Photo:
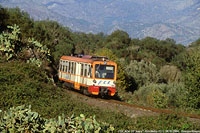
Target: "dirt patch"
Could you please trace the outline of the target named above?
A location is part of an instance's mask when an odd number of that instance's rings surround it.
[[[96,107],[103,110],[108,110],[110,111],[122,113],[131,118],[141,117],[148,116],[156,116],[162,113],[169,114],[176,114],[185,117],[187,117],[188,120],[194,123],[200,123],[200,119],[199,118],[200,116],[191,114],[181,113],[174,112],[170,110],[152,108],[148,107],[143,107],[138,105],[134,105],[118,101],[111,99],[104,99],[95,97],[91,97],[81,94],[81,93],[69,90],[63,90],[67,93],[73,94],[71,96],[76,99],[83,103]]]
[[[89,97],[81,94],[80,93],[67,90],[64,90],[68,92],[66,93],[71,93],[73,94],[72,97],[78,100],[80,100],[80,102],[85,103],[90,105],[101,109],[106,110],[117,112],[123,113],[123,114],[127,115],[127,116],[132,118],[137,117],[148,116],[152,116],[159,115],[159,113],[153,112],[151,111],[138,108],[135,108],[119,104],[111,102],[113,100],[106,100],[98,98],[93,97]]]

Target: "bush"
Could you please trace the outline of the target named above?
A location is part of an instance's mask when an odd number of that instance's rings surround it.
[[[37,67],[30,64],[25,63],[18,61],[14,61],[16,62],[5,62],[0,64],[0,83],[1,81],[0,88],[0,108],[4,109],[23,104],[29,104],[27,103],[37,102],[34,100],[38,100],[38,104],[39,102],[41,99],[42,101],[42,97],[46,97],[53,98],[56,92],[54,88],[50,82],[49,81],[47,76],[45,75],[47,74]]]
[[[131,62],[125,69],[126,72],[128,76],[132,77],[136,83],[137,87],[139,88],[144,85],[147,85],[151,83],[156,83],[158,81],[159,77],[156,66],[150,62],[146,62],[143,60],[140,62],[138,62],[134,60],[135,61],[131,61]]]
[[[134,130],[151,130],[155,131],[156,130],[160,130],[157,132],[166,132],[166,130],[170,131],[171,130],[180,130],[178,131],[185,130],[199,130],[200,127],[197,124],[195,125],[190,122],[187,122],[187,119],[176,115],[166,115],[162,114],[157,117],[153,117],[143,118],[137,119],[135,123],[136,123],[135,126]]]
[[[181,83],[177,84],[169,83],[171,84],[152,84],[145,86],[141,87],[139,90],[134,93],[134,96],[138,98],[139,102],[140,102],[151,105],[152,106],[163,108],[165,108],[169,106],[180,107],[185,105],[184,100],[185,102],[186,90],[184,84]]]
[[[180,82],[182,78],[181,72],[176,66],[172,65],[167,65],[163,66],[160,70],[159,74],[160,76],[164,81],[164,82],[168,83],[175,82]]]
[[[63,113],[62,117],[58,115],[58,119],[45,119],[40,116],[37,112],[32,112],[31,110],[31,106],[27,107],[23,106],[19,106],[15,108],[11,108],[3,113],[0,118],[0,132],[110,132],[114,130],[112,126],[105,123],[100,123],[96,121],[95,117],[87,118],[82,114],[78,117],[74,117],[74,116],[66,118],[65,117]]]
[[[185,73],[186,73],[184,77],[186,87],[188,92],[187,99],[188,106],[192,107],[193,108],[199,109],[200,107],[200,74],[200,47],[194,47],[196,48],[192,48],[188,49],[187,56],[184,56],[184,61],[186,65],[186,68]]]

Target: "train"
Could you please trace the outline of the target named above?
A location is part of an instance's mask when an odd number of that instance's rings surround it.
[[[114,96],[116,92],[116,87],[117,69],[117,65],[114,61],[110,61],[107,57],[103,56],[80,55],[79,55],[75,55],[77,56],[63,56],[60,58],[59,65],[59,69],[58,74],[59,80],[63,81],[66,85],[67,86],[84,93],[84,94],[89,95],[110,96]]]

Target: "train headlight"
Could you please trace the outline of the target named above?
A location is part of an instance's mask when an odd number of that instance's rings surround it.
[[[93,82],[96,83],[96,80],[94,78]]]
[[[113,84],[116,84],[116,81],[113,81]]]

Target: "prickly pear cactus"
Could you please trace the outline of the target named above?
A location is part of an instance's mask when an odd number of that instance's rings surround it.
[[[42,129],[45,122],[45,120],[41,118],[39,114],[35,112],[31,112],[31,106],[27,107],[26,109],[24,105],[23,106],[19,106],[15,108],[10,108],[10,110],[4,112],[0,119],[0,132],[28,132],[32,131],[34,132],[38,132]]]
[[[20,44],[19,41],[20,43],[20,37],[19,39],[20,30],[18,25],[17,27],[16,23],[14,26],[8,26],[8,30],[9,29],[13,32],[9,33],[3,32],[4,33],[0,34],[0,52],[4,53],[6,56],[8,61],[10,59],[15,55]]]
[[[108,124],[104,123],[100,123],[96,121],[95,116],[94,117],[86,118],[82,113],[80,116],[76,117],[72,116],[67,118],[64,115],[60,116],[59,115],[57,119],[47,119],[41,118],[41,116],[36,112],[32,112],[31,110],[31,106],[26,107],[28,106],[22,105],[24,106],[19,106],[15,108],[11,108],[7,111],[3,112],[0,109],[0,132],[50,132],[48,133],[55,132],[75,132],[79,133],[84,132],[97,132],[95,133],[102,132],[113,132],[115,128]]]

